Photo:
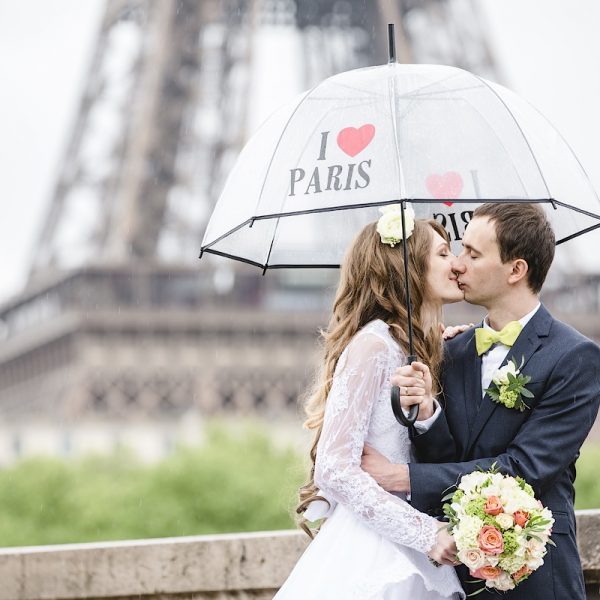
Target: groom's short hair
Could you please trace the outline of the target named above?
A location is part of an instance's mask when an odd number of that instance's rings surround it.
[[[487,203],[478,207],[473,213],[473,217],[487,217],[495,226],[497,242],[501,259],[503,263],[520,258],[526,261],[528,266],[527,280],[530,288],[534,293],[538,293],[541,289],[553,260],[555,249],[555,235],[543,209],[539,204],[519,203]]]

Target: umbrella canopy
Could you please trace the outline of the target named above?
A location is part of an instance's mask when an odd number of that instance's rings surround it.
[[[207,228],[200,250],[250,263],[262,268],[303,267],[338,267],[350,242],[362,226],[379,218],[378,206],[410,200],[418,218],[435,218],[446,227],[456,252],[475,206],[484,202],[544,202],[559,244],[600,226],[600,202],[579,162],[563,138],[535,109],[509,90],[456,67],[430,65],[404,65],[393,62],[387,65],[354,70],[330,77],[270,117],[245,146],[227,181]]]

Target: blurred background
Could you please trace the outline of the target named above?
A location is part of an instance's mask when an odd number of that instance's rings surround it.
[[[302,431],[300,402],[318,362],[318,328],[326,325],[337,272],[261,272],[252,267],[211,256],[197,259],[206,222],[235,158],[252,132],[274,109],[332,73],[387,62],[386,23],[395,23],[400,62],[452,64],[506,85],[534,104],[564,135],[599,190],[600,6],[595,0],[546,0],[337,0],[29,0],[17,3],[0,0],[0,163],[2,167],[0,234],[0,537],[4,545],[57,543],[291,527],[295,489],[304,480],[309,435]],[[542,299],[556,315],[600,342],[600,233],[561,247]],[[600,428],[597,424],[585,445],[579,465],[577,507],[600,507],[600,488],[594,466],[600,459]],[[446,314],[447,324],[480,319],[481,311],[460,304]]]

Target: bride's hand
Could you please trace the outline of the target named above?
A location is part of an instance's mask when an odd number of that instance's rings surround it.
[[[428,556],[439,565],[446,565],[455,566],[461,563],[456,559],[457,553],[457,548],[453,536],[447,531],[447,524],[443,523],[440,527],[438,531],[436,543],[429,552]]]
[[[412,405],[419,405],[419,414],[417,420],[421,421],[429,418],[435,413],[435,407],[432,395],[432,380],[430,371],[428,366],[420,362],[414,362],[410,365],[406,365],[397,369],[391,379],[392,385],[400,387],[400,400],[401,406],[404,411],[408,411]]]
[[[444,325],[440,323],[440,327],[442,334],[443,340],[448,340],[453,338],[457,335],[465,331],[474,326],[475,324],[471,323],[467,325],[466,324],[453,326],[444,327]]]

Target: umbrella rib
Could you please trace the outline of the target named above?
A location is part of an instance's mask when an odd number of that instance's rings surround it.
[[[575,211],[595,219],[600,219],[600,215],[596,214],[572,205],[556,200],[554,200],[554,203],[561,206]]]
[[[276,154],[289,124],[299,109],[313,92],[328,80],[324,80],[315,85],[315,86],[305,93],[304,97],[299,101],[289,117],[287,122],[283,128],[276,145],[271,155],[267,169],[265,173],[259,194],[257,200],[255,211],[256,211],[260,203],[267,180]]]
[[[551,122],[548,118],[533,105],[528,103],[531,109],[535,111],[547,124],[551,126],[554,131],[565,145],[585,176],[587,180],[590,189],[596,199],[600,201],[600,199],[594,187],[591,183],[589,176],[576,154],[573,150],[570,145],[562,134]]]
[[[400,149],[398,140],[396,108],[395,103],[395,83],[394,74],[392,70],[392,75],[388,82],[388,96],[390,108],[390,115],[392,122],[392,130],[397,160],[400,195],[405,197],[404,180],[404,174],[403,174],[400,156]]]
[[[540,175],[549,197],[551,195],[547,181],[530,144],[520,124],[504,100],[493,88],[486,80],[481,77],[473,75],[478,79],[495,95],[502,104],[514,122],[522,136],[538,169]]]
[[[331,207],[308,209],[300,211],[294,211],[282,213],[274,213],[254,216],[246,222],[273,219],[277,218],[338,211],[343,210],[350,210],[363,208],[384,206],[392,204],[396,204],[405,201],[415,204],[440,204],[450,201],[446,199],[409,198],[400,198],[391,200],[378,202],[359,203],[350,205],[342,205]],[[464,199],[462,198],[455,203],[466,204],[482,204],[487,202],[494,203],[523,203],[527,204],[548,203],[558,202],[550,198],[541,198],[537,199],[521,198],[491,199],[471,198]]]
[[[500,137],[494,126],[490,122],[488,118],[483,114],[481,110],[476,106],[467,98],[462,98],[463,101],[467,103],[474,112],[479,116],[489,129],[499,145],[507,156],[512,156],[503,140]],[[527,188],[518,169],[513,162],[512,166],[512,170],[519,181],[523,189]],[[549,194],[548,186],[545,186]],[[536,164],[540,173],[539,165]],[[450,99],[442,101],[451,101]],[[545,181],[543,181],[544,185]]]
[[[266,270],[273,269],[303,268],[311,268],[309,269],[318,268],[328,268],[339,269],[341,265],[337,264],[277,264],[275,265],[267,265],[263,268]]]
[[[274,269],[284,269],[293,268],[299,269],[308,268],[313,269],[318,268],[339,269],[340,265],[338,264],[286,264],[266,265],[238,256],[216,250],[206,249],[205,252],[254,266],[264,270],[263,271]]]
[[[211,249],[205,249],[204,252],[220,256],[241,262],[264,269],[265,266],[255,261],[220,251]]]
[[[264,273],[268,267],[268,265],[272,250],[277,232],[278,227],[280,220],[278,217],[275,227],[269,248],[269,250],[266,258],[264,267],[263,271],[263,275]]]
[[[252,217],[223,234],[205,246],[201,246],[201,253],[209,250],[209,248],[223,239],[229,236],[249,223],[253,223],[254,220],[257,220],[253,217]]]
[[[555,245],[558,245],[580,236],[590,232],[597,229],[600,229],[600,223],[591,226],[585,229],[561,239],[561,240],[557,241]]]

